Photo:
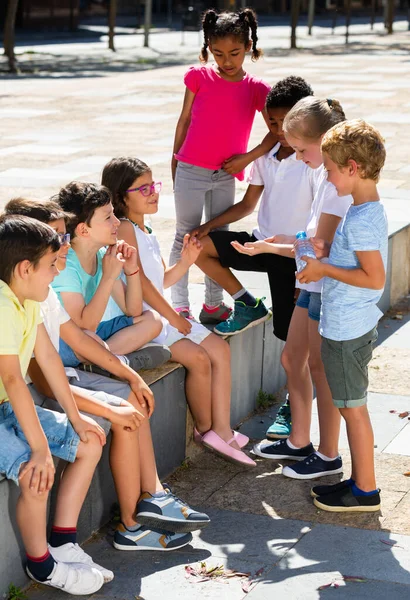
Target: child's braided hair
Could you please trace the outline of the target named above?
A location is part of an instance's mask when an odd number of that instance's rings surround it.
[[[207,10],[203,16],[202,22],[204,37],[204,43],[201,49],[200,61],[206,63],[208,59],[208,48],[212,40],[219,39],[229,36],[238,38],[246,47],[252,39],[252,60],[255,61],[262,55],[262,50],[257,47],[258,36],[257,35],[257,20],[256,13],[250,8],[246,8],[238,12],[225,12],[219,13],[212,9]]]

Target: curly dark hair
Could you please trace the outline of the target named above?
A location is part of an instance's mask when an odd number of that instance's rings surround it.
[[[255,61],[262,55],[262,51],[257,47],[258,36],[257,35],[257,19],[256,14],[251,8],[246,8],[238,12],[225,12],[219,13],[213,9],[207,10],[203,16],[202,23],[204,38],[204,43],[199,57],[202,62],[206,63],[208,59],[208,47],[213,40],[219,39],[230,36],[234,37],[241,41],[246,47],[251,39],[252,41],[252,60]]]
[[[279,81],[273,86],[266,99],[266,109],[281,108],[291,108],[301,99],[308,96],[313,96],[314,93],[310,85],[301,77],[291,75]]]
[[[75,181],[60,189],[57,195],[50,199],[58,204],[64,211],[74,216],[67,222],[67,230],[73,239],[75,236],[75,229],[79,223],[85,223],[90,227],[91,220],[96,209],[107,205],[112,201],[112,197],[111,193],[106,187],[90,183]]]

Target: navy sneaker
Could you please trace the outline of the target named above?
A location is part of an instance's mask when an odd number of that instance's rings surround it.
[[[349,487],[354,483],[351,478],[347,480],[344,480],[335,484],[331,485],[323,485],[315,486],[311,488],[310,495],[314,498],[319,496],[323,496]]]
[[[381,506],[380,495],[380,490],[377,490],[373,493],[369,495],[354,495],[351,486],[349,486],[328,494],[314,498],[313,501],[316,507],[329,512],[375,512],[379,511]]]
[[[164,493],[159,495],[153,495],[147,492],[143,493],[139,500],[137,505],[136,518],[137,522],[152,528],[158,528],[165,529],[179,533],[184,532],[184,533],[194,531],[205,527],[210,523],[210,519],[208,515],[194,510],[186,503],[177,497],[165,483],[164,486]]]
[[[302,461],[290,466],[283,467],[282,473],[284,476],[296,479],[312,479],[324,476],[338,474],[343,471],[342,460],[340,456],[336,457],[334,460],[326,461],[319,457],[316,452],[314,452]]]
[[[302,460],[306,458],[316,451],[311,443],[303,448],[293,449],[287,444],[287,439],[283,440],[279,440],[273,443],[267,443],[265,440],[255,445],[253,449],[254,454],[261,457],[276,460],[285,459]]]
[[[184,534],[171,532],[163,530],[151,530],[145,526],[141,526],[132,531],[127,529],[121,522],[117,527],[114,537],[113,545],[116,549],[126,551],[141,551],[145,550],[162,551],[168,551],[175,550],[189,544],[192,540],[192,534],[188,533]]]

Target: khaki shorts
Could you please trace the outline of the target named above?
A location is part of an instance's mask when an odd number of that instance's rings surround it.
[[[368,365],[372,357],[373,346],[377,339],[377,326],[370,331],[357,339],[337,341],[322,337],[321,353],[327,379],[332,395],[334,405],[338,408],[352,408],[362,406],[367,403],[368,374]]]

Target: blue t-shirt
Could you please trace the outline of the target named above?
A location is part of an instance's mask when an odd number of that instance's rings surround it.
[[[382,314],[377,305],[383,291],[357,287],[326,277],[324,281],[322,293],[322,307],[319,331],[322,336],[329,339],[339,341],[355,339],[365,334],[375,327]],[[339,225],[332,244],[329,259],[329,263],[335,266],[347,269],[361,268],[356,253],[358,251],[380,251],[385,269],[387,265],[388,237],[388,230],[387,219],[384,208],[380,201],[366,203],[356,206],[352,205]]]
[[[58,295],[61,302],[61,292],[65,292],[80,293],[83,297],[86,304],[91,301],[100,283],[103,274],[102,267],[102,260],[106,252],[106,248],[101,248],[97,253],[97,267],[94,275],[89,275],[83,268],[74,250],[70,248],[67,256],[66,267],[52,282],[52,286]]]

